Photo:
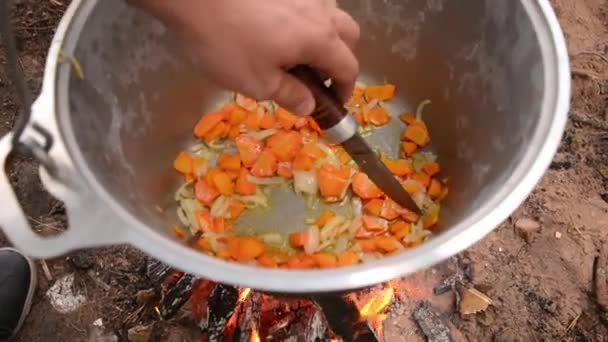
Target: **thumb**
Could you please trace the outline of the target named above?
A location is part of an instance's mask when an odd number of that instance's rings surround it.
[[[312,113],[315,107],[315,101],[313,95],[306,85],[292,75],[283,71],[280,83],[279,84],[272,97],[274,101],[291,112],[298,115],[308,115]]]

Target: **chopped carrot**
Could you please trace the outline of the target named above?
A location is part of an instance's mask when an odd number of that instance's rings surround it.
[[[395,86],[391,84],[387,84],[385,85],[369,86],[364,89],[364,95],[368,101],[375,99],[382,101],[385,101],[390,99],[394,96],[395,92]]]
[[[393,236],[399,240],[403,239],[406,236],[411,232],[411,225],[403,221],[398,221],[390,225],[390,231]]]
[[[381,197],[383,194],[381,190],[370,180],[368,176],[364,173],[358,172],[353,178],[352,184],[352,188],[355,193],[356,194],[363,199],[371,199]]]
[[[362,238],[369,238],[375,235],[376,235],[376,233],[369,231],[362,225],[358,227],[355,233],[355,238],[361,239]]]
[[[232,181],[236,181],[237,180],[240,173],[240,170],[236,170],[238,171],[225,171],[225,172],[229,177]]]
[[[409,124],[406,128],[401,139],[413,142],[417,145],[421,147],[425,146],[430,142],[429,134],[427,128],[421,125],[415,124]]]
[[[289,236],[289,242],[292,247],[297,248],[303,247],[308,239],[306,230],[303,232],[299,232],[291,233]]]
[[[296,155],[294,160],[293,161],[293,168],[294,170],[305,171],[312,169],[314,161],[312,158],[307,155],[301,152]]]
[[[235,125],[230,128],[228,134],[228,138],[232,140],[236,139],[241,133],[241,129],[239,125]]]
[[[230,254],[228,250],[223,249],[216,252],[216,257],[221,258],[219,259],[229,260],[230,258]]]
[[[263,143],[251,137],[244,135],[240,135],[235,139],[236,145],[240,155],[243,165],[247,167],[251,167],[257,160],[260,156],[262,152],[263,147]]]
[[[233,102],[228,102],[222,109],[222,111],[228,116],[226,117],[230,117],[230,113],[231,115],[233,111],[238,108],[236,104]]]
[[[418,147],[415,143],[409,142],[403,142],[401,147],[402,147],[403,154],[405,157],[409,157],[413,155],[416,151]]]
[[[182,240],[186,238],[186,234],[185,233],[181,228],[176,225],[172,225],[172,229],[173,235],[177,237],[178,239]]]
[[[193,169],[193,163],[192,159],[185,151],[181,151],[177,156],[173,163],[173,166],[175,170],[183,174],[188,174],[192,173]]]
[[[416,174],[412,175],[412,179],[413,179],[419,182],[424,188],[428,188],[428,187],[430,184],[431,179],[429,175],[425,173],[419,172],[421,173],[414,173]]]
[[[196,243],[196,247],[200,250],[205,251],[211,251],[211,247],[212,248],[210,241],[205,238],[199,238]]]
[[[383,252],[385,253],[389,253],[393,252],[398,249],[399,244],[395,237],[391,236],[379,236],[375,238],[374,237],[376,246]]]
[[[383,205],[379,216],[388,220],[391,221],[395,219],[400,216],[399,212],[400,212],[402,208],[396,203],[390,199],[388,198],[383,201]]]
[[[388,112],[384,107],[378,106],[373,108],[368,112],[368,114],[369,122],[374,125],[377,126],[382,126],[389,122],[390,120],[390,116]]]
[[[432,179],[431,179],[428,191],[428,195],[434,200],[438,199],[441,196],[442,192],[442,187],[440,182],[434,178]]]
[[[214,228],[214,232],[221,234],[225,232],[226,231],[227,223],[225,218],[221,217],[215,217],[213,221]]]
[[[339,159],[340,163],[345,164],[347,164],[351,162],[352,160],[351,156],[344,150],[343,149],[339,155]]]
[[[337,266],[337,257],[334,255],[327,253],[317,253],[313,255],[312,256],[312,257],[320,268],[333,268]]]
[[[194,135],[199,138],[202,138],[215,127],[219,123],[226,118],[225,112],[221,111],[217,111],[219,112],[215,112],[204,114],[197,124],[195,126],[194,131]]]
[[[363,252],[372,252],[376,251],[378,247],[377,246],[375,242],[375,239],[371,238],[369,239],[360,239],[356,240],[357,245],[360,247]]]
[[[241,94],[236,94],[236,104],[240,106],[242,108],[248,111],[255,111],[258,106],[258,102],[254,99]]]
[[[286,179],[291,179],[293,176],[293,166],[291,162],[279,162],[278,165],[277,170],[277,174],[282,177]]]
[[[295,131],[280,131],[270,137],[267,142],[267,146],[272,150],[278,161],[285,162],[293,160],[298,152],[301,146],[301,137],[299,133]]]
[[[278,165],[276,156],[271,150],[267,148],[262,152],[257,160],[253,165],[250,171],[253,176],[260,177],[269,177],[274,175],[277,170]]]
[[[337,168],[331,165],[325,164],[317,172],[319,188],[321,195],[327,199],[339,199],[347,188],[349,182],[351,170],[349,166],[345,166],[340,168]]]
[[[308,156],[314,160],[325,157],[326,153],[316,144],[306,144],[301,148],[300,152]]]
[[[337,261],[338,266],[347,266],[354,265],[358,264],[360,260],[359,257],[355,252],[351,251],[346,251],[344,252],[338,256]]]
[[[213,177],[213,183],[214,185],[221,195],[232,195],[234,192],[234,185],[231,180],[229,176],[224,172],[217,172]]]
[[[286,110],[279,106],[276,110],[276,117],[279,129],[280,128],[284,128],[282,129],[288,130],[292,129],[295,123],[298,118],[296,115],[292,114]]]
[[[411,162],[407,160],[400,159],[396,160],[391,160],[385,159],[384,163],[387,167],[394,175],[399,176],[405,176],[414,173],[414,169]]]
[[[408,179],[402,183],[402,187],[410,194],[415,194],[422,191],[422,185],[417,182],[413,180]]]
[[[330,220],[335,217],[335,213],[331,210],[330,209],[326,209],[318,218],[316,222],[316,225],[320,228],[324,227],[327,223]]]
[[[242,195],[246,196],[255,194],[257,188],[256,184],[250,182],[247,178],[248,174],[249,176],[249,171],[246,170],[248,169],[242,168],[238,178],[237,179],[235,188],[236,192]]]
[[[234,236],[230,236],[225,238],[226,247],[229,254],[233,259],[237,258],[239,253],[240,237]]]
[[[274,268],[278,267],[278,265],[276,261],[272,258],[266,255],[263,255],[257,258],[257,260],[258,264],[263,267],[270,268]]]
[[[208,184],[212,186],[217,190],[217,188],[215,188],[214,179],[217,174],[221,172],[223,172],[219,169],[214,167],[215,168],[210,168],[207,172],[205,176],[205,179]]]
[[[370,231],[375,232],[382,232],[387,230],[388,228],[388,221],[384,219],[378,217],[366,215],[363,215],[362,221],[365,228]]]
[[[380,216],[382,209],[384,205],[384,200],[378,198],[368,201],[364,206],[364,208],[365,212],[375,216]]]
[[[229,211],[231,219],[235,219],[239,217],[242,213],[244,211],[245,207],[244,203],[237,199],[232,198],[231,202],[228,211]]]
[[[230,113],[228,123],[232,126],[237,126],[243,123],[247,118],[247,112],[241,108],[236,108]]]
[[[358,112],[353,114],[353,117],[359,126],[363,126],[366,122],[365,122],[363,114],[360,112]]]
[[[218,191],[205,180],[201,179],[196,182],[195,187],[195,197],[205,205],[209,205],[220,195]]]
[[[235,259],[240,262],[247,262],[251,260],[255,259],[263,254],[265,250],[265,244],[257,238],[251,237],[240,237],[238,243],[238,252]]]
[[[206,232],[216,232],[213,218],[208,210],[200,210],[195,213],[196,217],[201,231]]]
[[[294,256],[287,260],[286,265],[284,265],[288,268],[295,269],[306,269],[313,268],[316,264],[315,260],[311,257],[311,256],[303,254],[299,254],[301,255]]]
[[[399,116],[400,120],[405,123],[409,125],[410,124],[412,124],[417,121],[415,114],[411,113],[404,113]]]
[[[311,116],[307,116],[308,120],[308,123],[312,130],[318,133],[318,134],[322,134],[322,131],[318,124]]]
[[[319,139],[319,134],[311,129],[307,127],[303,127],[305,128],[300,129],[300,134],[302,138],[302,143],[304,144],[308,144],[317,142]]]
[[[269,129],[275,126],[276,121],[275,116],[270,113],[265,113],[262,117],[259,123],[260,128],[265,129]]]
[[[352,97],[351,98],[355,99],[359,99],[363,97],[364,93],[364,88],[356,86],[355,86],[352,93]]]
[[[301,129],[308,125],[308,121],[307,117],[301,116],[297,118],[294,124],[294,127],[299,130],[300,129]]]
[[[250,131],[257,131],[260,127],[260,123],[262,119],[263,115],[261,115],[256,112],[251,112],[249,113],[248,113],[246,118],[244,122],[245,127]]]
[[[183,174],[185,182],[187,182],[188,183],[193,181],[197,179],[196,178],[193,174]]]
[[[241,167],[241,159],[239,154],[235,154],[223,153],[218,156],[218,158],[217,163],[220,168],[227,171],[239,171]]]
[[[226,137],[229,133],[230,127],[229,125],[222,121],[217,124],[209,131],[203,135],[203,139],[207,142],[210,142],[215,140],[218,139]]]
[[[430,162],[425,164],[422,166],[422,171],[426,173],[428,175],[432,177],[436,175],[440,172],[440,167],[438,163],[434,162]]]

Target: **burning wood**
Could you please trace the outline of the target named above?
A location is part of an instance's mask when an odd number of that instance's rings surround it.
[[[230,340],[240,342],[251,342],[257,339],[259,342],[259,336],[258,329],[260,321],[260,317],[263,297],[260,293],[256,292],[250,294],[250,289],[245,289],[241,291],[240,300],[243,304],[240,308],[238,315],[238,322],[234,333],[234,337]]]
[[[315,297],[315,302],[321,307],[324,314],[330,327],[334,333],[346,341],[355,341],[359,342],[370,341],[379,341],[373,328],[369,325],[367,321],[361,321],[359,315],[359,310],[355,302],[340,295],[325,295]]]
[[[207,324],[206,329],[208,341],[221,341],[223,337],[227,324],[233,315],[239,301],[240,294],[238,289],[229,285],[218,284],[211,293],[208,299]]]
[[[441,318],[432,308],[429,303],[425,301],[420,306],[414,313],[414,318],[416,322],[429,342],[452,342],[449,327],[444,324]]]
[[[174,316],[177,312],[190,297],[197,281],[197,278],[189,274],[185,274],[176,282],[174,286],[169,289],[166,294],[162,297],[160,305],[160,314],[163,319],[168,319]]]

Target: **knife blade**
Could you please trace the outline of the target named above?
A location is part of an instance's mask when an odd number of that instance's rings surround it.
[[[360,135],[356,134],[342,143],[343,147],[364,173],[366,173],[370,179],[379,188],[391,199],[402,207],[413,211],[420,215],[420,210],[414,201],[391,172],[367,143]]]
[[[307,66],[297,66],[289,71],[307,85],[313,94],[316,102],[316,108],[311,115],[323,131],[325,137],[330,143],[341,144],[345,150],[357,164],[360,168],[385,194],[399,205],[420,215],[421,211],[415,202],[363,138],[357,134],[357,124],[341,103],[334,87],[325,85],[322,79],[315,70]]]

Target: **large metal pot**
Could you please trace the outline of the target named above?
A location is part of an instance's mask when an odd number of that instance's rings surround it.
[[[547,168],[559,144],[566,121],[570,91],[569,65],[564,39],[548,0],[471,0],[467,2],[442,0],[344,0],[341,5],[361,23],[362,39],[358,52],[364,80],[381,82],[385,79],[397,83],[401,105],[414,105],[426,97],[434,102],[425,114],[436,152],[451,183],[450,194],[442,212],[442,228],[432,239],[416,249],[372,263],[333,270],[297,271],[263,269],[223,262],[183,246],[168,233],[167,224],[172,219],[155,209],[169,202],[178,180],[170,168],[172,158],[188,141],[193,124],[203,110],[219,101],[226,93],[201,79],[182,55],[175,38],[156,21],[117,0],[74,0],[61,23],[49,51],[43,87],[22,140],[33,148],[45,165],[40,174],[47,189],[66,203],[70,228],[58,237],[44,239],[32,233],[3,171],[0,177],[2,201],[0,220],[6,234],[17,247],[38,258],[55,256],[73,249],[126,242],[169,264],[216,281],[279,292],[311,292],[345,290],[366,286],[412,273],[455,254],[473,244],[503,221],[527,196]],[[0,142],[0,160],[4,163],[11,147],[9,135]],[[72,56],[82,65],[84,80],[77,76]],[[52,140],[49,152],[39,147]]]

